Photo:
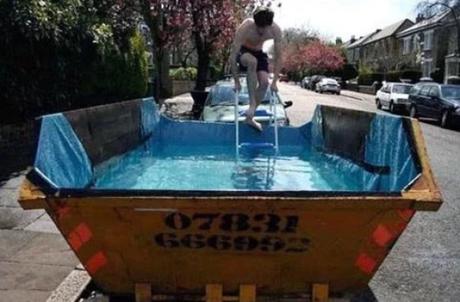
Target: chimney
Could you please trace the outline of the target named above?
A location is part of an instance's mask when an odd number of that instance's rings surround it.
[[[419,13],[416,18],[416,23],[418,23],[424,20],[425,20],[425,18],[423,14],[421,13]]]

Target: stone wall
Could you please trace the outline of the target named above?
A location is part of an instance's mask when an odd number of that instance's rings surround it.
[[[173,82],[172,80],[172,95],[173,97],[179,95],[190,92],[194,89],[195,85],[195,81],[178,81],[174,80]]]

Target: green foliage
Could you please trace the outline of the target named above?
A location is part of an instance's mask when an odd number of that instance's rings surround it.
[[[121,100],[128,97],[140,97],[144,95],[146,83],[146,64],[142,39],[135,32],[137,24],[136,15],[124,4],[116,5],[118,0],[64,0],[60,1],[38,0],[0,0],[0,88],[0,98],[2,105],[0,112],[1,123],[9,123],[20,122],[42,114],[61,111],[108,102]]]
[[[344,81],[352,79],[357,77],[358,76],[358,72],[355,67],[351,64],[345,64],[342,70],[342,78]]]
[[[170,72],[170,76],[172,80],[190,80],[192,81],[196,79],[197,75],[197,69],[194,67],[190,67],[186,68],[180,67],[182,68],[171,69]]]
[[[385,74],[385,80],[389,82],[400,82],[402,79],[409,80],[414,83],[419,81],[418,80],[421,78],[422,74],[420,71],[416,70],[405,70],[401,71],[391,71]]]
[[[440,68],[430,74],[430,76],[435,82],[439,83],[443,83],[444,81],[444,70]]]
[[[359,75],[358,80],[358,84],[361,85],[372,85],[375,81],[379,82],[383,81],[383,74],[379,73],[363,73]]]
[[[127,53],[121,53],[114,47],[106,49],[105,54],[97,60],[86,71],[86,76],[82,82],[82,94],[87,98],[96,100],[100,95],[104,99],[113,99],[111,98],[128,99],[144,96],[147,90],[148,66],[145,46],[142,37],[137,33],[130,39],[129,50]]]
[[[360,64],[359,69],[359,74],[369,74],[373,73],[373,71],[369,66],[362,64]]]

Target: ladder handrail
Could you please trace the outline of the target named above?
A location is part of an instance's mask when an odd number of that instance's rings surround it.
[[[277,111],[277,105],[275,102],[275,92],[273,91],[271,91],[271,101],[272,105],[274,108],[273,115],[274,117],[273,122],[274,120],[275,144],[275,149],[276,155],[278,155],[279,149],[279,143],[278,130]]]
[[[236,159],[238,162],[239,158],[239,91],[237,90],[235,90],[235,127],[236,141],[235,139],[236,145],[235,144],[236,149]]]

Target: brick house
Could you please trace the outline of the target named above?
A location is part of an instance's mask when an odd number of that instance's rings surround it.
[[[397,34],[413,26],[414,24],[410,19],[405,19],[388,26],[379,31],[374,34],[361,45],[362,53],[361,62],[362,64],[371,68],[376,71],[387,72],[391,70],[400,69],[401,60],[400,59],[401,40],[397,38]]]
[[[359,38],[360,39],[355,39],[354,37],[347,43],[343,46],[346,48],[346,54],[348,63],[356,66],[358,68],[363,57],[363,50],[362,48],[363,44],[371,38],[381,30],[376,30],[376,31],[372,33]]]
[[[457,35],[456,24],[450,12],[444,12],[428,19],[421,19],[414,25],[405,30],[400,32],[397,36],[401,43],[401,47],[400,51],[402,60],[422,71],[424,77],[432,77],[445,82],[451,76],[459,76],[459,71],[460,59],[457,53]]]

